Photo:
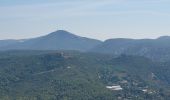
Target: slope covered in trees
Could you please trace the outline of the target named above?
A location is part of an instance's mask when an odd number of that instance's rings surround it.
[[[72,51],[19,51],[21,52],[13,51],[0,53],[0,90],[1,92],[0,97],[4,100],[68,100],[111,100],[118,99],[122,100],[126,99],[151,100],[165,100],[170,97],[169,94],[169,90],[170,80],[166,77],[170,76],[169,67],[168,68],[169,63],[162,63],[154,62],[149,59],[143,57],[137,56],[131,56],[123,55],[116,57],[109,55],[98,54],[90,53],[83,53]],[[114,85],[118,85],[123,89],[118,91],[107,89],[106,86],[111,86]]]

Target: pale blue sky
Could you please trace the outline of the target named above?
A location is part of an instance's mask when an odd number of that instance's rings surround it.
[[[170,0],[0,0],[0,39],[12,39],[10,38],[16,39],[27,38],[45,35],[53,31],[60,29],[67,30],[81,36],[84,36],[104,40],[110,38],[154,38],[165,35],[170,35]]]

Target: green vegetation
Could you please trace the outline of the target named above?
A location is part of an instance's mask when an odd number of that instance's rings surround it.
[[[117,99],[124,100],[124,99],[131,100],[168,100],[170,97],[169,84],[170,86],[170,79],[168,79],[170,73],[169,62],[163,63],[154,62],[149,59],[143,57],[137,56],[131,56],[123,55],[116,57],[109,55],[98,54],[90,53],[83,53],[72,51],[10,51],[6,52],[0,52],[0,98],[3,100],[119,100]],[[111,90],[106,88],[106,86],[110,86],[112,85],[119,85],[124,89],[117,91]]]

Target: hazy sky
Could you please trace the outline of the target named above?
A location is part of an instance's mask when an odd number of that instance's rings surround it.
[[[170,0],[0,0],[0,39],[8,39],[12,38],[14,39],[27,38],[45,35],[53,31],[60,29],[66,30],[74,33],[78,35],[83,36],[100,39],[103,40],[109,38],[118,38],[122,37],[131,38],[155,38],[159,36],[166,35],[170,35]]]

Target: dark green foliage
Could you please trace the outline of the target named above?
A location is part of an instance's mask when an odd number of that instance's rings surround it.
[[[68,51],[59,52],[59,51],[21,51],[8,51],[8,53],[6,52],[1,53],[0,58],[0,97],[3,100],[117,100],[118,98],[121,100],[127,99],[134,100],[165,100],[170,97],[169,94],[169,80],[164,80],[166,79],[166,75],[169,76],[169,72],[168,63],[163,64],[157,62],[157,63],[143,57],[122,55],[119,57],[115,57],[108,55],[97,54],[87,53],[83,53]],[[113,91],[105,88],[108,85],[112,85],[114,84],[120,85],[124,89],[121,91]],[[149,92],[145,93],[141,89],[148,89]]]

